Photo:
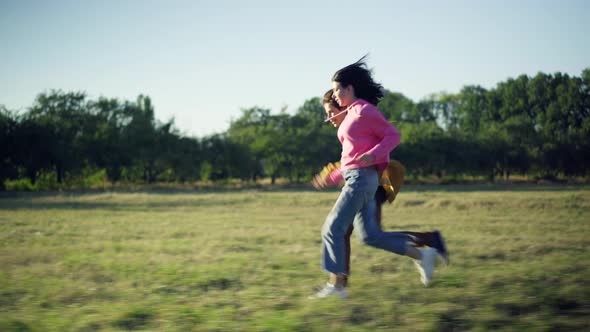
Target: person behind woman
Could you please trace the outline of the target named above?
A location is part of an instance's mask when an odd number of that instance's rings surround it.
[[[377,207],[375,216],[378,227],[382,227],[382,208],[385,202],[392,204],[399,192],[404,179],[405,169],[403,165],[397,161],[391,160],[386,170],[381,174],[379,185],[375,194],[375,199]],[[416,232],[404,231],[400,232],[411,236],[411,244],[415,247],[419,247],[428,246],[436,249],[441,259],[445,265],[449,263],[448,253],[441,234],[438,230],[430,232]],[[340,164],[340,162],[327,164],[319,174],[314,177],[312,184],[318,189],[323,189],[321,183],[325,183],[325,186],[334,185],[328,182],[328,178],[332,172],[336,171]],[[345,235],[345,271],[343,287],[347,287],[349,282],[350,272],[350,259],[351,249],[350,240],[354,227],[350,224]],[[331,89],[328,94],[331,96]],[[329,107],[325,104],[326,109]],[[338,125],[333,123],[336,127]]]
[[[358,238],[365,244],[391,252],[413,258],[420,273],[422,282],[426,285],[432,280],[436,255],[436,248],[418,249],[412,245],[413,235],[397,232],[383,232],[377,223],[375,194],[379,183],[379,174],[387,168],[390,151],[400,143],[400,135],[396,128],[386,120],[375,106],[383,95],[381,85],[374,82],[370,72],[366,67],[363,57],[358,61],[337,71],[332,78],[333,96],[341,110],[337,113],[328,109],[328,115],[333,124],[338,123],[338,137],[342,145],[341,164],[339,169],[331,173],[327,181],[323,182],[314,177],[315,185],[322,188],[331,183],[339,183],[342,178],[345,182],[340,195],[331,211],[327,217],[322,229],[323,251],[323,267],[329,274],[329,280],[325,287],[310,297],[321,298],[337,296],[345,299],[348,295],[344,286],[347,274],[345,236],[349,226],[353,223]]]
[[[392,160],[385,171],[381,174],[379,185],[375,194],[375,198],[377,207],[375,216],[378,227],[382,226],[382,207],[385,202],[392,203],[395,199],[402,185],[405,174],[405,169],[401,163]],[[411,244],[415,247],[420,247],[427,246],[435,248],[440,256],[444,264],[448,264],[449,260],[448,255],[444,241],[439,231],[437,230],[431,232],[413,232],[407,231],[399,232],[409,235],[411,239]],[[333,98],[333,92],[331,88],[324,94],[322,104],[325,110],[327,117],[326,122],[331,122],[333,126],[337,128],[341,124],[345,114]],[[321,172],[312,179],[312,183],[318,190],[328,186],[340,184],[331,182],[331,177],[337,177],[339,170],[340,162],[335,163],[330,163],[323,168]],[[345,236],[345,270],[343,286],[347,287],[350,274],[350,239],[354,228],[352,224],[348,227]],[[342,182],[342,179],[335,179],[334,181]]]

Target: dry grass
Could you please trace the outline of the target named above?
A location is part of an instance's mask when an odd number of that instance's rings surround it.
[[[518,330],[581,330],[590,328],[590,290],[586,284],[590,276],[590,189],[583,187],[421,187],[407,187],[393,206],[384,207],[384,227],[388,230],[442,230],[452,251],[452,266],[437,269],[433,287],[424,290],[410,260],[353,243],[353,267],[349,301],[311,301],[306,299],[314,287],[324,282],[325,276],[320,271],[319,229],[338,192],[285,191],[279,192],[249,191],[217,193],[172,193],[29,194],[0,198],[0,331],[115,331],[119,330],[194,331],[252,330],[257,331],[356,331],[393,330],[405,331]]]

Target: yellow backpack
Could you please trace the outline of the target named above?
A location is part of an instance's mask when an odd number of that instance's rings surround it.
[[[382,172],[380,179],[380,185],[385,189],[388,203],[392,203],[394,201],[402,186],[404,181],[405,172],[405,168],[399,161],[395,160],[390,160],[387,169]]]

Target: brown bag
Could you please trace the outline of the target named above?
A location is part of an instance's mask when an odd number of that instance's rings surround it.
[[[380,185],[385,189],[388,203],[392,203],[394,201],[402,186],[404,181],[405,172],[405,168],[399,161],[395,160],[391,160],[388,165],[387,169],[382,172],[380,179]]]

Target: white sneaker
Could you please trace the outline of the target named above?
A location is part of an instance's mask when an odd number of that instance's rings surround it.
[[[436,249],[430,248],[426,249],[421,249],[420,251],[422,256],[421,260],[414,260],[414,264],[420,273],[421,277],[421,282],[426,286],[428,286],[432,279],[433,275],[437,252]]]
[[[333,296],[337,296],[343,299],[347,298],[348,294],[345,288],[343,287],[337,287],[329,283],[325,283],[327,284],[320,290],[316,293],[308,297],[310,299],[316,299],[327,298]]]

